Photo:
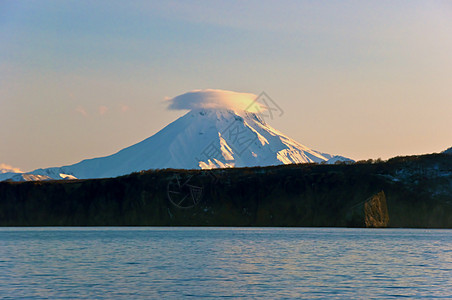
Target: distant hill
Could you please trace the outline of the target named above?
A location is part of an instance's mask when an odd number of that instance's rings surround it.
[[[24,182],[0,182],[0,226],[108,226],[112,225],[177,226],[289,226],[367,227],[371,226],[445,228],[452,228],[452,156],[443,154],[433,154],[420,156],[398,157],[385,162],[360,162],[353,164],[306,164],[265,167],[221,169],[209,170],[161,170],[140,172],[117,178],[86,180],[71,180]]]
[[[452,155],[452,147],[450,148],[446,149],[448,150],[443,151],[443,153]]]

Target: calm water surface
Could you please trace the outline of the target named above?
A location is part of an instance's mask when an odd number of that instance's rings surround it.
[[[0,228],[0,298],[55,299],[134,299],[163,298],[167,299],[190,298],[317,298],[329,299],[344,298],[452,298],[452,230],[363,229],[273,228]]]

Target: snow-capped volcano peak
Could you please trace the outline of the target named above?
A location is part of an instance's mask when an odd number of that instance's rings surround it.
[[[259,113],[246,111],[247,110],[224,108],[216,109],[201,108],[197,109],[193,109],[187,113],[192,117],[204,119],[200,121],[202,121],[219,123],[224,122],[234,121],[247,122],[245,121],[257,122],[263,125],[266,125],[266,123]]]
[[[290,138],[272,127],[264,121],[260,114],[245,111],[221,110],[195,110],[188,113],[194,115],[199,114],[207,118],[203,121],[207,124],[214,124],[209,141],[200,152],[199,165],[202,168],[260,166],[295,163],[327,161],[333,157],[327,154],[312,150]],[[214,139],[215,135],[219,137]]]
[[[203,97],[189,100],[193,102],[187,106],[177,106],[184,108],[191,107],[190,111],[164,128],[154,135],[138,143],[109,156],[85,160],[73,165],[68,166],[35,170],[29,174],[42,176],[55,179],[80,178],[93,178],[114,177],[142,170],[171,168],[180,169],[200,169],[238,167],[266,166],[284,164],[318,162],[326,162],[333,163],[338,160],[349,160],[345,158],[315,151],[297,142],[270,126],[258,112],[247,109],[243,100],[249,100],[249,95],[243,96],[239,106],[231,100],[228,105],[210,105],[212,101],[223,101],[223,98],[208,97],[202,92]],[[177,104],[179,100],[175,97],[172,103]],[[220,91],[222,97],[225,91]]]

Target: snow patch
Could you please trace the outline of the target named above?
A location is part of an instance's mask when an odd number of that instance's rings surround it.
[[[219,133],[220,145],[221,153],[225,160],[229,161],[234,160],[233,151],[230,146],[229,146],[225,140],[221,135],[221,133]]]
[[[62,179],[69,180],[73,180],[78,179],[75,176],[67,174],[60,173],[59,175]]]

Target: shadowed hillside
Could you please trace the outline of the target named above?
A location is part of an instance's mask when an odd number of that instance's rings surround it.
[[[387,162],[360,162],[353,164],[331,165],[312,164],[290,165],[260,168],[245,168],[189,171],[183,170],[162,170],[142,172],[111,179],[30,182],[16,183],[0,182],[0,226],[89,226],[128,225],[253,226],[297,226],[408,227],[452,228],[452,156],[443,154],[430,155],[393,158]]]

